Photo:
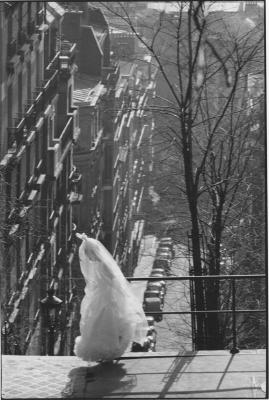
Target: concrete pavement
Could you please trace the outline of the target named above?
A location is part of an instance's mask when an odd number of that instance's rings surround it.
[[[62,398],[99,399],[104,398],[115,399],[130,398],[134,399],[195,398],[232,398],[266,398],[266,394],[260,387],[265,381],[266,354],[264,350],[243,350],[238,354],[232,355],[227,351],[200,351],[196,353],[189,352],[134,353],[126,353],[117,363],[89,364],[75,357],[23,356],[2,356],[2,399],[24,399],[28,398],[37,399]]]

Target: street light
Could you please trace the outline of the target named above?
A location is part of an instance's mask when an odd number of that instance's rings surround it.
[[[48,330],[48,355],[54,355],[54,336],[55,332],[58,322],[59,312],[63,301],[54,295],[54,288],[47,289],[47,295],[45,299],[40,300],[41,308],[46,326]]]
[[[10,326],[8,322],[9,321],[5,321],[2,328],[2,336],[4,339],[4,354],[8,354],[8,336],[10,333]]]
[[[1,335],[3,339],[3,354],[11,354],[20,355],[21,353],[20,347],[18,342],[18,338],[14,333],[14,326],[12,326],[6,319],[1,330]]]

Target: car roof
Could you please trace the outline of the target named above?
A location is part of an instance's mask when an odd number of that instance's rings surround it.
[[[165,263],[169,263],[170,259],[168,258],[161,258],[157,257],[159,258],[155,258],[153,265],[153,269],[155,266],[156,265],[160,263],[160,262]],[[162,257],[164,256],[159,256]],[[158,266],[157,268],[159,268]]]
[[[151,272],[155,272],[154,273],[157,271],[161,271],[165,272],[165,269],[163,268],[154,268],[154,270],[153,268]]]
[[[155,298],[150,297],[145,299],[144,298],[144,302],[149,303],[157,303],[161,302],[161,299],[158,297],[153,297]]]
[[[171,253],[157,252],[156,254],[156,258],[165,257],[170,258],[171,257]]]
[[[159,291],[158,290],[154,290],[150,289],[152,290],[145,290],[144,294],[147,293],[159,293]]]

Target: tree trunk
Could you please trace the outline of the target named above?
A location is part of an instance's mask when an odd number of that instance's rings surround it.
[[[201,254],[200,237],[198,220],[196,200],[192,200],[191,214],[192,226],[192,235],[191,233],[192,241],[192,255],[193,263],[194,275],[201,276],[202,274]],[[206,349],[206,337],[205,314],[200,313],[195,316],[197,330],[195,340],[196,350]],[[205,311],[204,290],[204,285],[202,280],[195,280],[193,287],[194,287],[195,306],[195,310],[191,311]]]
[[[197,187],[194,183],[192,170],[193,166],[192,157],[192,144],[190,138],[190,134],[191,130],[185,131],[185,121],[183,120],[181,128],[182,128],[183,138],[183,152],[184,168],[186,189],[191,219],[192,231],[191,230],[192,244],[192,255],[194,275],[198,276],[202,275],[201,255],[200,236],[198,217],[197,200],[198,196],[197,191]],[[205,340],[205,314],[195,314],[196,328],[196,332],[194,340],[196,349],[199,350],[204,349],[206,345]],[[195,280],[193,285],[194,289],[194,310],[191,311],[205,311],[204,290],[204,286],[202,280]]]
[[[221,232],[221,219],[217,212],[217,216],[215,221],[212,225],[212,237],[211,242],[209,246],[209,260],[208,264],[209,272],[208,270],[209,275],[219,275],[220,271],[220,254]],[[206,326],[207,332],[207,349],[223,349],[223,342],[220,330],[219,313],[209,313],[207,316],[207,322]],[[206,310],[219,310],[220,300],[220,289],[219,280],[209,280],[206,285]]]

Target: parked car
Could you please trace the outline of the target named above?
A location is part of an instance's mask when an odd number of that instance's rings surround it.
[[[163,309],[163,306],[160,299],[158,298],[147,298],[144,300],[143,307],[145,312],[154,312],[153,317],[156,320],[154,321],[160,322],[162,319],[162,315],[161,313]],[[157,314],[155,314],[156,311]]]
[[[131,351],[134,352],[147,352],[149,349],[149,345],[150,345],[148,340],[146,339],[144,343],[142,344],[137,342],[133,342],[132,344]]]
[[[170,237],[162,237],[159,242],[159,247],[169,247],[170,251],[171,251],[173,259],[175,256],[175,252],[174,248],[173,239]]]
[[[165,279],[164,279],[166,275],[162,273],[155,272],[155,270],[152,270],[152,271],[149,277],[156,278],[160,278],[160,280],[163,286],[167,286],[166,285]],[[156,282],[159,280],[155,279],[157,280],[151,281],[152,282]]]
[[[161,280],[152,281],[150,282],[155,282],[159,283],[157,282],[161,283],[161,284],[163,288],[165,294],[166,292],[166,282],[167,281],[163,280],[164,276],[163,274],[153,274],[155,273],[151,274],[150,276],[155,278],[159,278]]]
[[[133,342],[132,344],[131,351],[134,352],[138,352],[155,351],[155,347],[157,338],[157,333],[153,325],[149,325],[147,329],[146,338],[143,344],[141,344],[137,342]],[[152,320],[152,324],[154,324],[154,318],[152,317],[147,317],[147,319],[151,319]]]
[[[157,333],[154,327],[148,327],[147,336],[148,340],[150,344],[148,352],[149,351],[156,351],[157,334]]]
[[[171,258],[172,256],[172,252],[169,246],[168,248],[166,245],[162,246],[164,245],[159,245],[157,249],[157,250],[156,254],[165,252],[171,254]]]
[[[150,281],[152,282],[148,282],[146,290],[148,291],[149,290],[157,290],[160,294],[160,296],[164,296],[165,292],[165,289],[161,282],[155,281]]]
[[[156,258],[154,261],[153,265],[152,270],[158,269],[160,268],[165,269],[166,273],[170,273],[171,269],[171,261],[170,259]]]
[[[155,329],[154,326],[149,326],[147,330],[147,336],[153,336],[156,343],[157,333]]]
[[[154,327],[154,323],[155,321],[153,317],[149,316],[146,317],[149,325],[148,328],[147,332],[147,336],[149,336],[150,340],[150,347],[148,351],[155,351],[155,349],[157,338],[157,333]]]
[[[151,316],[146,316],[146,317],[149,327],[154,329],[154,318]]]
[[[156,342],[154,342],[154,338],[151,336],[147,336],[147,340],[146,338],[145,343],[147,343],[148,349],[149,352],[154,351],[156,351]]]
[[[153,269],[150,274],[151,277],[152,275],[152,277],[157,275],[158,276],[162,276],[164,279],[166,275],[165,271],[161,270],[163,269],[157,268],[155,269]]]
[[[161,243],[165,242],[173,244],[173,240],[172,237],[168,236],[164,236],[160,238],[160,243]]]
[[[154,268],[153,270],[152,268],[151,274],[154,273],[154,274],[157,273],[163,274],[165,277],[166,273],[166,272],[164,268]]]
[[[152,298],[159,297],[163,305],[164,302],[164,293],[159,291],[160,290],[146,290],[144,293],[144,299],[148,298]]]
[[[171,260],[172,258],[172,254],[170,250],[167,251],[163,250],[157,250],[155,258],[158,259],[167,259]]]

